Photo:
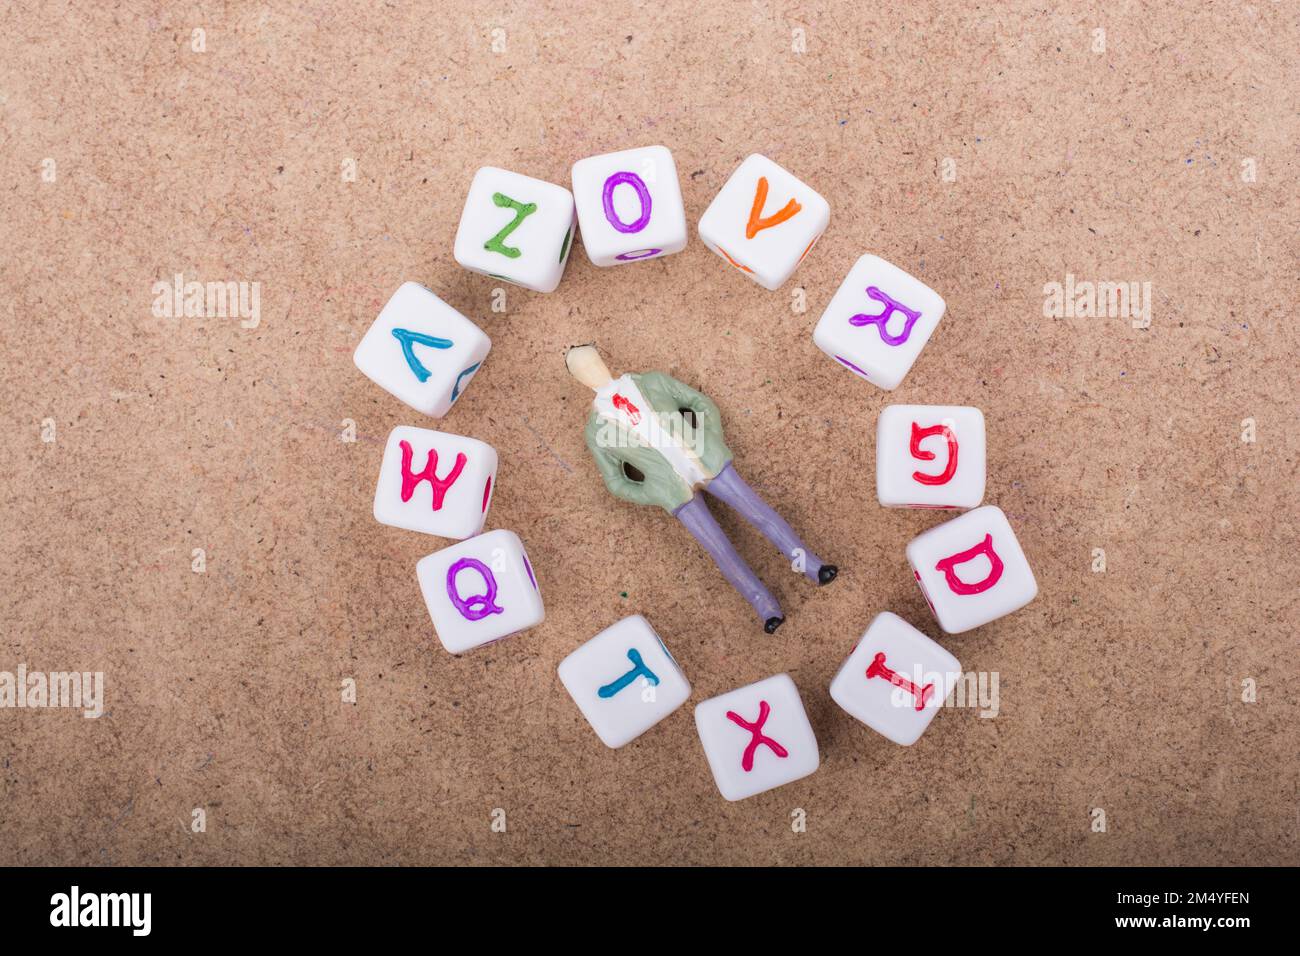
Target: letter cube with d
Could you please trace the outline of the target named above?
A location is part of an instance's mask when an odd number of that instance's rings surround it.
[[[455,539],[468,538],[481,530],[489,507],[498,460],[496,451],[484,442],[450,433],[408,426],[397,426],[390,432],[381,465],[374,501],[374,515],[377,521],[387,525]]]
[[[589,157],[578,161],[572,168],[573,191],[584,250],[594,265],[604,267],[657,258],[681,251],[687,243],[687,229],[677,170],[671,152],[663,146],[651,146]]]
[[[455,240],[454,257],[463,267],[540,292],[552,292],[559,284],[570,252],[576,224],[573,195],[564,187],[495,167],[479,168],[472,181]]]
[[[890,405],[879,415],[876,442],[876,467],[878,500],[882,506],[939,509],[965,509],[977,507],[983,501],[986,473],[985,424],[983,413],[977,408],[961,406]]]
[[[540,624],[544,617],[544,606],[532,567],[519,537],[513,531],[498,529],[471,538],[422,558],[416,565],[418,581],[438,638],[449,652],[456,654],[490,643]]]

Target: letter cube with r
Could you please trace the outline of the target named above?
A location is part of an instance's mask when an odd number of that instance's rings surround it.
[[[683,250],[687,240],[687,227],[677,170],[671,152],[663,146],[652,146],[589,157],[578,161],[572,168],[573,191],[583,246],[593,265],[604,267],[662,257]]]
[[[490,502],[498,458],[496,451],[484,442],[450,433],[408,426],[397,426],[390,432],[381,465],[373,507],[375,519],[384,524],[453,539],[463,539],[477,534],[482,528]]]
[[[472,181],[455,239],[454,258],[464,268],[511,282],[537,292],[552,292],[559,284],[571,249],[576,223],[573,195],[564,187],[495,167],[483,167],[477,171]]]

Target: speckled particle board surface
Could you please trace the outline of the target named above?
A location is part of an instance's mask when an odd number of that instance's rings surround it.
[[[357,4],[321,0],[292,11],[258,3],[8,4],[0,15],[0,337],[1,671],[103,671],[105,714],[0,708],[0,863],[1297,864],[1297,551],[1297,15],[1294,3],[918,4]],[[413,566],[438,540],[376,524],[370,506],[384,437],[395,424],[431,425],[358,374],[350,352],[387,297],[404,279],[422,282],[489,331],[494,351],[444,427],[491,441],[503,459],[488,526],[517,529],[530,548],[548,608],[542,627],[458,658],[440,649],[417,589]],[[509,290],[493,312],[493,281],[457,267],[451,243],[472,171],[490,163],[563,184],[578,157],[655,142],[674,150],[691,227],[742,157],[761,151],[805,179],[831,202],[831,227],[785,289],[770,294],[728,267],[694,238],[681,255],[615,269],[593,269],[579,247],[554,295]],[[810,588],[730,512],[718,517],[786,606],[788,623],[771,638],[674,521],[608,496],[581,441],[587,394],[563,370],[564,347],[595,339],[616,370],[662,369],[711,394],[743,472],[843,574],[829,589]],[[879,508],[874,493],[874,420],[888,402],[979,405],[989,420],[988,499],[1008,514],[1039,578],[1040,597],[1024,611],[956,638],[940,636],[905,565],[904,544],[940,516]],[[826,687],[868,620],[889,608],[939,637],[969,671],[998,674],[997,716],[953,707],[910,749],[891,744],[835,707]],[[814,349],[810,331],[851,263],[868,250],[902,266],[945,295],[949,312],[899,391],[884,394]],[[694,702],[784,670],[796,680],[822,749],[813,777],[734,805],[717,795],[691,721]],[[624,750],[605,749],[557,682],[556,663],[599,628],[636,611],[652,620],[693,682],[693,701]],[[156,281],[258,282],[258,319],[155,316]],[[1046,285],[1074,281],[1149,282],[1149,316],[1045,316]]]

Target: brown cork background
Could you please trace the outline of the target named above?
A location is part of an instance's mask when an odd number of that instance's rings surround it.
[[[1298,853],[1297,556],[1297,4],[1290,2],[1175,4],[483,3],[39,3],[24,0],[0,11],[0,318],[1,670],[103,670],[107,713],[96,721],[67,710],[0,710],[0,864],[920,864],[1297,864]],[[415,583],[415,561],[447,542],[375,523],[370,508],[385,434],[398,423],[439,428],[362,377],[350,351],[402,280],[423,282],[492,335],[491,357],[441,428],[491,441],[502,458],[488,527],[518,530],[532,554],[548,611],[543,626],[457,658],[438,645]],[[594,339],[616,370],[664,369],[719,403],[739,468],[843,575],[831,588],[814,589],[729,511],[714,510],[788,612],[772,638],[671,518],[609,497],[581,441],[587,393],[564,373],[564,347]],[[494,281],[457,267],[451,245],[471,173],[489,163],[568,186],[570,164],[587,155],[660,142],[675,153],[692,237],[684,253],[647,263],[597,270],[578,247],[555,294],[507,289],[505,313],[491,311]],[[956,638],[939,632],[906,568],[904,545],[943,516],[879,508],[874,491],[875,416],[888,402],[978,405],[989,424],[988,501],[1006,510],[1037,574],[1041,595],[1025,610]],[[1000,674],[999,715],[946,709],[914,748],[897,747],[837,709],[826,687],[863,628],[882,609],[898,611],[955,652],[965,669]],[[764,152],[821,192],[833,207],[829,231],[784,289],[769,294],[703,248],[694,224],[739,160]],[[851,376],[812,346],[811,329],[854,259],[880,254],[941,292],[949,312],[900,389],[887,394]],[[694,702],[785,670],[795,678],[822,749],[816,775],[734,805],[717,794],[692,723]],[[606,750],[556,680],[557,662],[599,629],[636,611],[651,619],[693,682],[693,700],[624,750]],[[155,317],[152,286],[180,272],[187,280],[260,282],[261,320]],[[1151,327],[1136,330],[1128,317],[1044,318],[1044,286],[1076,279],[1152,283]]]

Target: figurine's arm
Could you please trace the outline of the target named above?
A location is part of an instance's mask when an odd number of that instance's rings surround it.
[[[617,497],[635,504],[660,506],[671,512],[691,498],[691,492],[661,459],[658,453],[650,449],[629,445],[624,448],[610,448],[601,443],[601,434],[606,424],[593,410],[587,421],[585,439],[608,490]],[[643,473],[643,481],[632,481],[623,470],[626,461]]]
[[[686,410],[693,412],[695,422],[693,431],[694,449],[708,468],[716,474],[732,459],[732,455],[724,440],[720,412],[717,405],[710,398],[673,377],[661,372],[651,371],[637,376],[641,389],[666,395],[679,411]]]

